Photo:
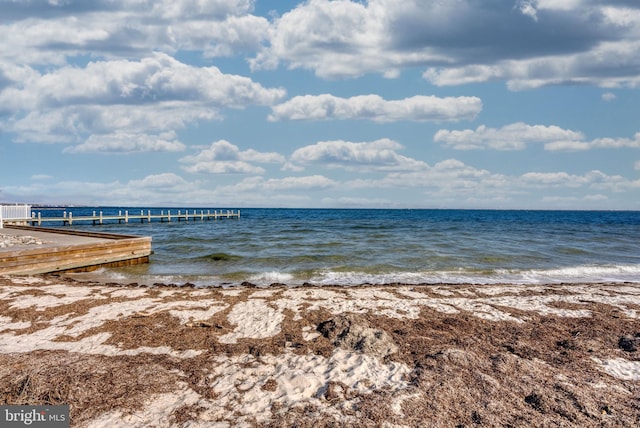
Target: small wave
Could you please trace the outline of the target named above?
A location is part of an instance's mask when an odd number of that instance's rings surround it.
[[[585,265],[543,270],[534,270],[524,271],[522,274],[524,278],[532,278],[544,282],[607,282],[640,281],[640,265],[612,265],[608,266],[598,265]]]
[[[411,272],[390,271],[377,273],[348,270],[326,270],[317,272],[308,282],[326,285],[332,284],[345,285],[352,285],[366,283],[380,284],[391,283],[405,283],[409,284],[432,283],[443,283],[464,284],[468,283],[485,284],[507,283],[520,284],[566,283],[625,282],[640,282],[640,265],[619,265],[617,266],[579,266],[554,269],[521,270],[460,269]]]
[[[212,261],[234,261],[242,259],[242,257],[237,255],[230,254],[219,252],[215,253],[214,253],[199,257],[197,259],[201,260]]]
[[[558,253],[562,254],[575,256],[580,255],[586,255],[590,254],[590,252],[586,250],[581,248],[571,247],[559,247],[555,249]]]
[[[294,274],[289,273],[273,271],[271,272],[263,272],[255,274],[250,275],[247,279],[248,282],[255,283],[259,285],[269,285],[275,283],[294,284],[296,283]]]
[[[305,283],[320,285],[337,285],[350,286],[364,284],[390,284],[394,283],[413,284],[436,284],[440,283],[459,284],[491,284],[506,283],[527,285],[532,284],[620,282],[640,282],[640,265],[620,265],[616,266],[578,266],[553,269],[509,270],[467,269],[463,268],[446,270],[420,271],[400,271],[393,269],[383,270],[379,265],[377,269],[358,269],[343,267],[319,270],[315,269],[288,271],[274,270],[262,272],[239,271],[213,275],[176,275],[141,273],[134,270],[120,270],[106,269],[93,274],[98,280],[125,283],[133,282],[151,285],[155,283],[176,284],[189,283],[204,287],[237,285],[248,282],[261,286],[266,286],[277,283],[295,286]],[[78,274],[89,280],[88,274]]]

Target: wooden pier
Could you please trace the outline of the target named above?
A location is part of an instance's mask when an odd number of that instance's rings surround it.
[[[108,223],[153,222],[182,222],[227,219],[240,219],[240,210],[158,210],[154,213],[149,210],[141,210],[139,214],[133,214],[126,210],[120,210],[115,214],[116,209],[109,209],[105,215],[102,211],[93,211],[91,215],[86,215],[87,209],[82,210],[82,215],[74,216],[72,211],[64,211],[61,216],[42,216],[41,212],[33,212],[29,205],[24,206],[0,206],[0,229],[2,235],[29,236],[38,238],[41,242],[37,245],[3,244],[0,248],[0,275],[11,274],[27,275],[40,273],[94,270],[100,267],[116,267],[148,262],[152,253],[150,237],[80,231],[71,228],[67,229],[38,226],[86,224],[100,225]]]
[[[17,245],[4,248],[0,248],[0,275],[28,275],[55,272],[70,272],[89,271],[104,267],[115,267],[147,263],[152,252],[151,245],[152,238],[127,235],[106,233],[84,232],[71,229],[42,228],[26,226],[5,225],[2,234],[19,236],[26,235],[37,238],[41,241],[41,245]]]
[[[33,213],[31,218],[24,220],[16,220],[15,223],[19,224],[29,224],[33,226],[40,226],[44,223],[60,223],[63,225],[72,225],[75,223],[90,223],[97,225],[113,222],[121,223],[138,222],[142,223],[156,221],[162,222],[183,221],[197,221],[225,219],[240,219],[240,210],[179,210],[175,211],[167,210],[161,210],[160,213],[153,213],[149,210],[141,210],[139,214],[133,214],[126,210],[124,211],[119,211],[117,215],[112,214],[104,215],[102,211],[97,212],[93,211],[92,215],[76,216],[70,211],[68,212],[64,211],[62,217],[42,217],[41,212]],[[4,220],[9,224],[14,223],[12,220]]]

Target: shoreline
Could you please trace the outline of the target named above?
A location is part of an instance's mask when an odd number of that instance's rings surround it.
[[[632,426],[640,422],[640,283],[518,285],[510,284],[472,285],[457,284],[329,286],[247,286],[226,288],[160,284],[150,286],[80,281],[58,274],[28,277],[0,277],[0,390],[5,404],[70,404],[72,426],[341,426],[348,424],[355,426],[506,426]]]

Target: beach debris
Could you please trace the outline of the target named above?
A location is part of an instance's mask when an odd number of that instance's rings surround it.
[[[213,326],[210,322],[199,320],[193,320],[186,323],[187,328],[188,327],[198,327],[209,328]],[[217,328],[221,328],[221,326],[216,325]]]
[[[385,331],[380,329],[372,328],[364,317],[354,314],[340,314],[319,324],[317,329],[323,336],[331,341],[334,345],[343,349],[353,350],[366,354],[383,358],[398,351],[398,347],[394,342],[390,335]]]
[[[155,314],[155,312],[143,311],[137,311],[130,315],[134,318],[144,318],[149,317]]]
[[[17,245],[41,245],[45,242],[32,236],[24,235],[17,235],[19,236],[12,235],[0,234],[0,248],[4,248],[11,247]]]
[[[534,409],[541,412],[543,411],[543,403],[542,396],[539,394],[534,392],[524,397],[524,401]]]
[[[640,343],[640,333],[636,333],[635,335],[627,335],[620,337],[618,344],[619,348],[627,352],[636,352]]]

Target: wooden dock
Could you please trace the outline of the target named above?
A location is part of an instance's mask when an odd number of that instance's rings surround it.
[[[119,223],[140,222],[142,223],[156,221],[162,222],[183,221],[197,221],[227,219],[240,219],[240,210],[174,210],[173,212],[169,210],[152,213],[151,210],[141,210],[139,214],[133,214],[128,211],[119,211],[117,215],[112,214],[104,215],[102,211],[97,212],[93,211],[92,215],[74,216],[72,212],[63,211],[63,217],[43,217],[41,212],[33,213],[31,218],[16,220],[4,219],[5,224],[29,224],[33,226],[41,226],[45,223],[56,223],[64,225],[71,225],[81,223],[90,223],[94,225],[100,225],[115,222]]]
[[[147,263],[152,252],[151,247],[151,237],[143,237],[119,234],[84,232],[76,230],[5,225],[5,229],[0,229],[3,234],[18,236],[32,236],[43,242],[38,245],[33,244],[17,245],[5,248],[0,248],[0,275],[7,274],[25,275],[42,273],[90,271],[102,267],[115,267],[143,263]]]

